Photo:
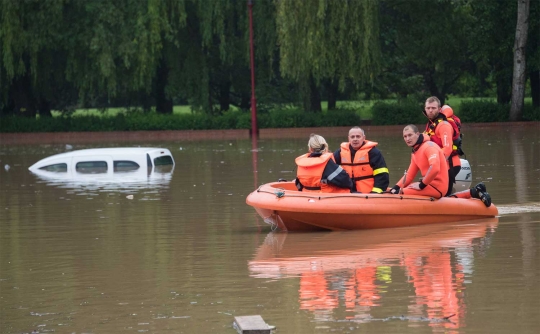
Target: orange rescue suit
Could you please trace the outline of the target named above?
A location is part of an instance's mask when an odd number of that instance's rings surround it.
[[[369,151],[379,143],[365,140],[363,145],[356,153],[354,157],[354,161],[351,162],[351,154],[349,146],[349,142],[345,142],[340,145],[341,165],[343,169],[347,172],[356,186],[357,191],[363,193],[367,193],[371,192],[374,186],[373,170],[369,162]]]
[[[411,162],[406,175],[396,184],[403,189],[403,193],[407,195],[418,195],[439,198],[443,197],[447,193],[449,179],[447,169],[448,168],[445,157],[442,151],[434,142],[430,141],[428,136],[424,134],[422,143],[415,147],[411,156]],[[412,182],[419,170],[422,176],[422,183],[426,185],[425,189],[419,190],[404,188]]]
[[[441,109],[441,113],[445,116],[447,120],[437,119],[434,121],[429,120],[426,126],[424,133],[429,135],[430,139],[441,147],[446,158],[447,159],[452,161],[452,166],[461,166],[461,162],[458,153],[458,147],[453,143],[460,138],[459,128],[453,119],[454,115],[451,107],[445,104]]]
[[[296,158],[295,161],[298,167],[297,172],[297,177],[298,179],[304,187],[302,191],[312,192],[333,193],[350,193],[350,189],[342,188],[329,184],[321,182],[322,175],[327,164],[330,159],[334,160],[332,153],[325,153],[318,157],[310,157],[310,152]]]

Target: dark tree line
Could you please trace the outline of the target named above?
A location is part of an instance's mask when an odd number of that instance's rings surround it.
[[[257,97],[263,111],[284,104],[297,105],[310,112],[321,111],[321,100],[328,100],[328,109],[335,109],[337,100],[437,95],[443,100],[450,94],[465,96],[496,96],[498,103],[509,104],[513,97],[517,100],[514,119],[518,119],[526,86],[535,106],[540,106],[540,1],[536,0],[370,0],[348,1],[318,0],[299,1],[254,0],[253,8],[257,82]],[[250,107],[250,88],[248,9],[245,1],[235,0],[0,0],[0,115],[51,116],[51,110],[69,111],[83,107],[122,107],[170,114],[174,104],[190,104],[195,112],[221,114],[233,106],[248,111]],[[522,79],[514,77],[519,69]]]

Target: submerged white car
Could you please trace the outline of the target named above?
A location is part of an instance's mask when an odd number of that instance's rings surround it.
[[[154,172],[161,171],[172,171],[175,163],[171,153],[168,149],[159,148],[125,147],[123,148],[102,148],[78,150],[54,155],[41,160],[29,167],[30,171],[40,176],[68,179],[75,178],[80,178],[86,176],[98,179],[109,179],[115,176],[124,175],[128,174],[132,176],[138,175],[146,177]]]

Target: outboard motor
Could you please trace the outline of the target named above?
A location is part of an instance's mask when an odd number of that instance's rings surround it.
[[[464,159],[460,159],[461,163],[461,170],[456,176],[455,191],[458,192],[460,191],[469,189],[471,185],[472,179],[472,171],[469,163],[468,160]]]

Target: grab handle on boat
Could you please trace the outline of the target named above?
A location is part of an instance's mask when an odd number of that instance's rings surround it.
[[[280,188],[276,190],[274,194],[276,195],[276,197],[280,198],[284,197],[285,193],[285,189],[281,188]]]

